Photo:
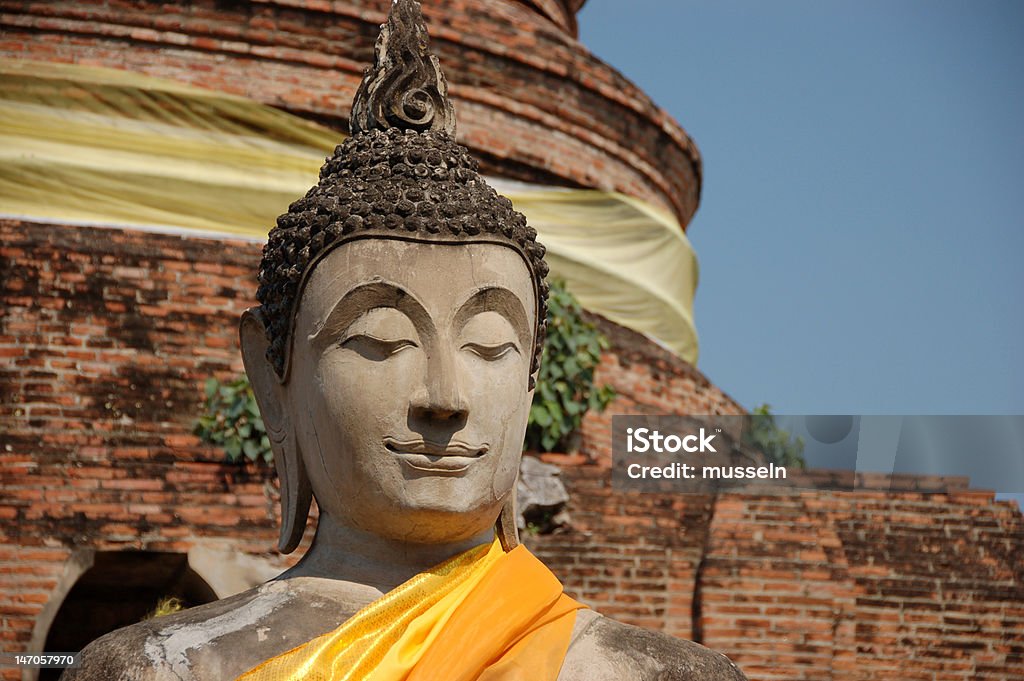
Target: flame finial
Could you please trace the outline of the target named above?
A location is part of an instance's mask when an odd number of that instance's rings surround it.
[[[394,0],[387,22],[383,25],[375,47],[375,65],[367,68],[353,103],[350,120],[350,130],[353,135],[375,129],[384,130],[395,128],[406,130],[442,132],[454,137],[456,129],[454,108],[448,98],[446,81],[437,58],[429,52],[429,37],[419,3],[415,0]]]

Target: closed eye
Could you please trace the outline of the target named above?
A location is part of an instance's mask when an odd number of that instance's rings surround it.
[[[357,334],[344,339],[339,345],[344,348],[353,350],[365,358],[374,361],[381,361],[409,347],[418,347],[415,341],[408,339],[382,339],[366,334]]]
[[[495,345],[489,345],[474,343],[467,343],[462,346],[462,349],[467,350],[475,354],[488,361],[494,361],[512,352],[519,353],[519,348],[515,343],[511,342]]]

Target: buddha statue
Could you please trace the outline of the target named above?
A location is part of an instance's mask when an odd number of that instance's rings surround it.
[[[368,70],[352,106],[351,136],[325,161],[318,184],[289,208],[269,235],[259,272],[258,307],[245,312],[239,328],[243,359],[271,440],[281,488],[282,520],[280,551],[291,552],[301,540],[313,496],[321,512],[315,538],[300,562],[277,578],[242,594],[114,631],[84,649],[80,666],[61,677],[71,681],[295,680],[596,681],[745,678],[725,657],[696,644],[612,621],[566,596],[558,579],[518,542],[513,504],[520,457],[545,328],[547,285],[543,248],[522,215],[483,181],[466,149],[454,142],[455,115],[416,1],[396,0],[376,46],[376,65]]]

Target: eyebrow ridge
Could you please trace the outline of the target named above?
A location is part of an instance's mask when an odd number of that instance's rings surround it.
[[[459,328],[465,325],[471,315],[477,312],[488,311],[495,311],[507,320],[515,329],[521,343],[527,346],[532,338],[528,316],[525,307],[519,297],[509,289],[501,286],[487,286],[476,291],[468,297],[466,301],[456,310],[455,321]],[[475,309],[490,296],[494,296],[498,304],[490,306],[484,310]]]
[[[348,326],[360,316],[371,309],[382,307],[394,308],[406,314],[416,327],[418,321],[425,321],[432,329],[426,309],[415,296],[397,284],[384,280],[375,280],[354,287],[333,305],[321,326],[308,336],[309,341],[315,341],[327,328],[335,328],[341,324]],[[349,307],[352,302],[361,303],[356,311],[352,311],[338,319],[343,308]]]

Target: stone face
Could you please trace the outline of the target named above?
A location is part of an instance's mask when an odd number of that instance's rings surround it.
[[[282,384],[266,371],[266,335],[255,320],[243,322],[242,340],[246,366],[273,443],[284,487],[290,486],[292,469],[308,476],[321,511],[320,532],[336,523],[392,541],[437,544],[465,541],[489,532],[502,506],[512,498],[532,392],[528,387],[537,325],[533,278],[522,256],[512,248],[491,243],[439,243],[379,238],[345,242],[320,260],[305,286],[296,317],[289,379]]]

